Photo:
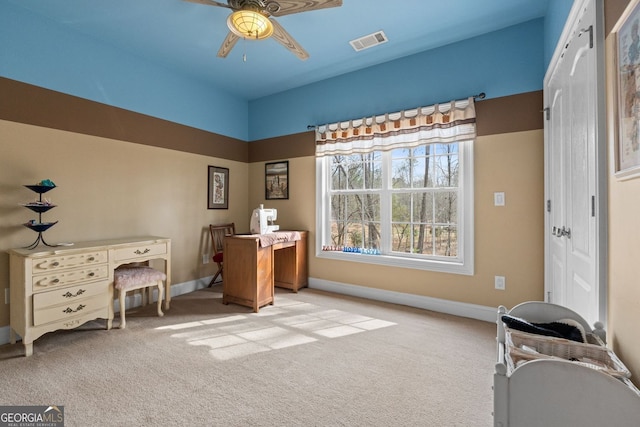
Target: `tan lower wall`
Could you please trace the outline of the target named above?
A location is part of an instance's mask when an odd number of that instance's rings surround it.
[[[207,227],[208,223],[233,221],[248,224],[248,163],[241,162],[58,130],[0,120],[0,277],[0,296],[9,285],[8,256],[6,249],[25,246],[35,241],[36,234],[21,225],[37,215],[19,205],[35,199],[37,195],[23,186],[47,179],[53,180],[58,187],[45,194],[58,206],[43,215],[43,220],[60,222],[43,234],[48,242],[70,242],[150,234],[172,238],[172,282],[180,283],[212,275],[215,271],[213,264],[203,265],[201,254],[211,252]],[[207,183],[208,165],[230,168],[230,210],[207,210]],[[1,298],[0,303],[0,327],[9,324],[8,307]]]
[[[249,171],[251,187],[249,193],[250,207],[263,203],[266,207],[278,209],[278,223],[285,227],[310,230],[310,250],[309,269],[311,277],[319,279],[494,307],[502,304],[511,307],[523,301],[543,299],[544,268],[543,227],[544,223],[543,162],[544,149],[542,129],[478,137],[475,147],[475,274],[470,276],[436,273],[419,270],[328,260],[315,257],[315,211],[315,157],[302,157],[289,160],[290,200],[264,200],[264,162],[251,163]],[[493,207],[493,193],[497,191],[505,192],[506,207]],[[499,291],[494,289],[494,275],[506,276],[506,291]]]
[[[640,246],[640,227],[638,227],[638,211],[640,211],[640,179],[621,182],[614,179],[610,180],[609,193],[610,202],[609,209],[610,220],[609,227],[609,273],[608,296],[608,321],[609,341],[616,353],[630,370],[635,383],[640,385],[640,343],[638,327],[640,323],[640,285],[639,274]]]
[[[615,168],[610,160],[608,189],[609,193],[609,221],[608,230],[609,234],[608,293],[608,323],[609,343],[631,372],[635,384],[640,384],[640,342],[638,328],[640,321],[640,282],[639,278],[640,242],[640,227],[638,227],[638,213],[640,209],[640,177],[628,180],[620,180],[613,175]],[[616,106],[617,99],[615,81],[615,35],[609,35],[606,42],[608,147],[611,160],[616,139]],[[616,23],[620,15],[629,2],[628,0],[616,0],[605,5],[605,13],[611,12],[606,16],[609,29]]]
[[[276,208],[278,212],[278,218],[276,222],[281,229],[298,230],[308,230],[310,242],[315,240],[315,157],[300,157],[281,160],[289,160],[289,200],[265,200],[265,162],[257,162],[249,164],[249,206],[251,210],[262,204],[267,208]],[[249,218],[246,219],[246,228],[248,229]]]

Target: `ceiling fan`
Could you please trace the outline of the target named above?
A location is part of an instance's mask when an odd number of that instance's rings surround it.
[[[304,61],[310,56],[299,43],[288,34],[280,24],[271,17],[276,17],[326,8],[342,6],[342,0],[307,0],[301,1],[279,0],[227,0],[227,4],[212,0],[183,0],[189,2],[213,6],[224,7],[234,11],[227,19],[227,25],[230,30],[217,53],[218,57],[226,57],[240,38],[256,40],[263,39],[273,36],[275,40]]]

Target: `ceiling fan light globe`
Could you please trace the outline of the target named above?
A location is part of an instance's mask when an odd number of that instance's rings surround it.
[[[265,16],[258,12],[251,10],[240,10],[231,14],[227,20],[227,25],[232,32],[242,38],[258,40],[270,37],[273,33],[273,26],[270,20]]]

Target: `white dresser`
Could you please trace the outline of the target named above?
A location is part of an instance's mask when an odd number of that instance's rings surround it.
[[[171,240],[163,237],[146,236],[133,238],[78,243],[69,247],[41,247],[33,249],[13,249],[9,251],[10,261],[10,342],[16,343],[16,334],[21,336],[27,357],[33,353],[33,341],[45,333],[61,329],[71,329],[93,319],[106,319],[107,329],[111,329],[114,315],[113,304],[113,270],[120,265],[132,262],[140,262],[163,258],[166,273],[165,310],[170,308],[170,274]]]

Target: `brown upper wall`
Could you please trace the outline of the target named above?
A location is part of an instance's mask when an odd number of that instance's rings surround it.
[[[50,128],[170,149],[243,162],[247,162],[249,148],[246,142],[232,138],[108,105],[5,78],[0,77],[0,119]]]
[[[543,108],[543,91],[536,91],[509,96],[479,101],[476,104],[476,124],[478,136],[483,136],[540,129],[544,128],[543,116],[542,112]]]
[[[315,130],[301,133],[266,139],[255,141],[250,143],[249,163],[276,160],[289,158],[315,156]]]
[[[630,2],[630,0],[606,0],[604,3],[605,25],[605,36],[609,35],[612,29],[615,25],[619,19],[625,9]]]
[[[498,98],[479,101],[476,103],[477,127],[477,135],[482,136],[531,130],[543,129],[543,91],[537,91]],[[250,150],[249,161],[254,162],[275,160],[296,157],[313,156],[315,152],[315,135],[314,131],[280,137],[265,139],[250,143]]]
[[[300,157],[313,156],[315,152],[315,135],[314,131],[265,139],[249,143],[243,141],[183,125],[89,100],[0,77],[0,119],[50,128],[170,149],[248,163]],[[542,91],[538,91],[479,101],[476,106],[478,136],[524,131],[543,128],[542,103]]]

